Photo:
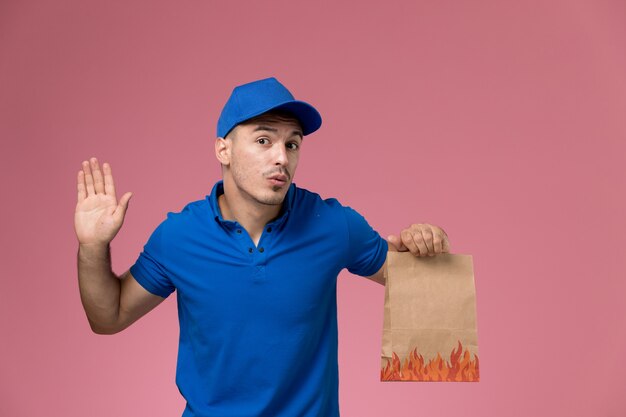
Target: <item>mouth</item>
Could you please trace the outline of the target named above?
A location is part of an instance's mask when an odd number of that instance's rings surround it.
[[[268,180],[272,185],[279,186],[284,186],[288,181],[288,179],[286,175],[280,174],[276,174],[269,177],[268,176]]]

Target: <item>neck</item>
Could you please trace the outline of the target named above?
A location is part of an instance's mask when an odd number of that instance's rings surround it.
[[[255,244],[257,244],[266,224],[279,216],[282,204],[274,205],[261,204],[239,189],[229,181],[224,180],[224,193],[218,197],[218,203],[222,216],[223,220],[237,221],[249,234]]]

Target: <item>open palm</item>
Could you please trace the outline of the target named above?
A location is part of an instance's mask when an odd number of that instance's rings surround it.
[[[133,193],[127,191],[118,202],[116,196],[113,178],[110,165],[104,163],[101,171],[96,158],[91,158],[90,161],[83,161],[82,170],[78,172],[78,199],[75,214],[75,230],[80,244],[107,244],[115,237],[122,225],[127,207]]]

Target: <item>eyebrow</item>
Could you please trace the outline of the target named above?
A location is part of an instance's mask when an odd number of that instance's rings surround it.
[[[278,129],[263,125],[258,125],[253,131],[253,132],[262,131],[267,131],[277,133]],[[301,131],[299,130],[296,130],[292,131],[291,136],[296,135],[300,136],[301,139],[303,139],[303,135]]]

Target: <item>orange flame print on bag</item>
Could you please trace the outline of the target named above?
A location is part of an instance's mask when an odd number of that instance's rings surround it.
[[[464,352],[460,341],[458,341],[458,348],[452,350],[449,362],[442,359],[440,353],[426,364],[423,357],[418,352],[416,347],[402,364],[397,354],[393,351],[393,356],[391,361],[387,360],[387,365],[381,368],[381,381],[417,381],[440,382],[479,382],[479,360],[477,355],[474,355],[474,359],[470,359],[471,354],[466,349]]]

